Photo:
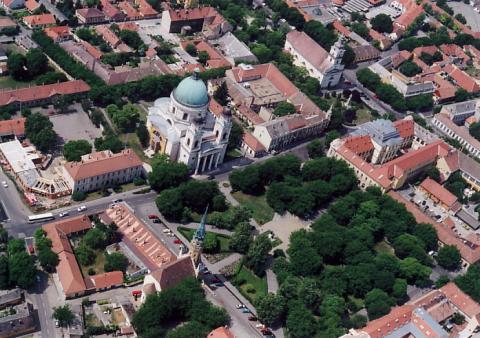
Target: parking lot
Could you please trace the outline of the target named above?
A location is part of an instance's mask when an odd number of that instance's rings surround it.
[[[448,5],[453,9],[455,14],[459,13],[463,15],[467,21],[467,25],[469,25],[474,32],[476,32],[480,30],[480,14],[473,9],[473,7],[462,2],[458,2],[454,1],[456,2],[448,2]]]
[[[96,127],[90,120],[87,114],[80,109],[76,113],[60,114],[51,116],[49,120],[53,123],[54,129],[62,140],[66,142],[70,140],[77,140],[84,139],[93,144],[95,138],[101,137],[102,133],[100,129]]]

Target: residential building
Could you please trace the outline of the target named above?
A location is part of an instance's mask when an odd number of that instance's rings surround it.
[[[22,139],[25,137],[25,124],[26,118],[14,118],[16,119],[6,120],[0,121],[0,141],[3,142],[13,139],[13,138]]]
[[[235,335],[227,328],[229,327],[220,327],[215,329],[208,334],[207,338],[235,338]]]
[[[231,66],[230,62],[225,59],[223,55],[214,48],[211,44],[206,41],[200,40],[187,40],[182,42],[182,49],[186,49],[188,45],[195,45],[197,52],[206,52],[208,55],[208,59],[206,63],[206,68],[230,68]]]
[[[121,42],[120,38],[106,25],[96,25],[95,28],[96,33],[102,37],[104,41],[108,43],[113,49],[117,48],[117,47]]]
[[[480,91],[480,86],[475,79],[460,69],[456,66],[451,64],[447,64],[443,69],[445,73],[455,81],[455,84],[470,93],[476,93]]]
[[[440,113],[435,115],[432,121],[433,126],[441,133],[457,141],[470,153],[475,157],[480,158],[480,142],[472,136],[470,134],[468,129],[462,125],[458,125],[451,120],[447,114],[443,113]]]
[[[123,12],[114,5],[108,0],[101,0],[102,10],[106,18],[110,21],[118,22],[121,21],[125,20],[126,16]]]
[[[82,80],[74,80],[65,82],[46,85],[36,86],[11,90],[7,90],[0,92],[0,106],[5,106],[10,105],[18,108],[21,104],[23,107],[30,106],[37,106],[50,103],[54,98],[60,95],[72,95],[76,97],[80,97],[89,91],[90,87]]]
[[[461,209],[462,205],[458,202],[457,197],[450,192],[440,184],[428,177],[419,185],[418,189],[424,193],[427,197],[431,199],[436,203],[440,204],[440,206],[449,211],[455,214]]]
[[[12,10],[23,8],[25,5],[25,0],[0,0],[0,3],[4,8]]]
[[[381,54],[379,50],[373,46],[369,44],[365,45],[355,46],[352,48],[355,54],[355,58],[354,62],[357,63],[363,62],[376,59],[380,57]]]
[[[442,106],[440,113],[447,115],[451,121],[458,125],[462,125],[467,119],[477,113],[477,100],[471,100],[469,101],[465,101]]]
[[[17,27],[17,23],[13,20],[7,17],[3,18],[0,18],[0,30],[2,30],[6,28],[13,28]]]
[[[127,19],[130,20],[138,20],[142,19],[142,16],[140,12],[127,1],[123,1],[119,3],[118,6],[124,13],[125,14]]]
[[[242,152],[244,156],[251,158],[254,158],[259,157],[266,153],[266,151],[265,147],[261,144],[259,140],[254,137],[250,132],[246,131],[245,130],[243,137],[241,145]]]
[[[54,16],[51,14],[42,14],[38,15],[34,15],[26,16],[22,18],[23,22],[27,25],[28,28],[33,29],[42,29],[47,27],[56,25],[56,21]]]
[[[212,7],[200,7],[198,8],[180,9],[176,10],[170,9],[163,12],[162,17],[162,26],[170,33],[174,33],[191,34],[197,32],[202,32],[208,39],[215,39],[228,32],[231,32],[233,28],[227,20]]]
[[[56,43],[58,43],[66,41],[71,39],[72,37],[70,30],[68,26],[57,26],[53,27],[49,27],[44,29],[45,34],[48,36]]]
[[[9,314],[3,314],[0,318],[0,337],[5,338],[15,337],[22,336],[35,331],[36,329],[33,306],[30,304],[25,302],[14,306]]]
[[[28,0],[26,1],[25,2],[25,7],[31,14],[40,8],[40,4],[35,0]]]
[[[235,35],[230,32],[224,33],[224,35],[217,39],[212,41],[212,44],[222,51],[222,53],[226,60],[233,66],[234,66],[240,63],[257,63],[258,60],[254,54],[250,50],[246,44],[238,39]]]
[[[286,37],[285,48],[294,58],[294,64],[298,66],[306,68],[310,76],[318,79],[322,88],[326,88],[335,86],[339,83],[344,67],[342,63],[343,55],[345,51],[344,46],[344,39],[342,35],[338,40],[331,48],[329,53],[324,49],[305,33],[298,31],[290,31]]]
[[[126,149],[114,155],[110,150],[96,152],[89,154],[83,155],[80,162],[68,162],[63,165],[63,176],[73,192],[87,192],[97,190],[105,187],[127,183],[132,181],[136,178],[143,177],[144,173],[143,163],[139,157],[130,149]]]
[[[14,289],[1,290],[0,293],[0,310],[2,310],[10,306],[13,306],[22,303],[22,302],[24,298],[22,292],[22,290],[18,288],[14,288]]]
[[[141,14],[142,18],[147,19],[155,18],[157,17],[159,13],[149,4],[147,0],[135,0],[135,4],[138,6],[140,14]]]
[[[210,111],[210,99],[208,95],[207,88],[199,76],[199,71],[197,68],[193,75],[181,81],[179,85],[173,90],[169,98],[160,98],[155,101],[154,106],[150,108],[146,123],[150,134],[150,148],[153,152],[167,154],[171,160],[178,161],[186,164],[195,174],[217,168],[223,162],[232,124],[231,120],[230,111],[226,110],[217,115]]]
[[[72,237],[77,237],[92,228],[92,223],[87,215],[81,215],[46,224],[41,226],[52,243],[52,251],[59,255],[59,263],[56,270],[62,291],[66,298],[73,298],[97,291],[103,290],[123,284],[123,273],[119,271],[105,273],[92,276],[83,276],[80,268],[78,264],[72,247],[70,241]]]
[[[106,21],[105,15],[103,12],[96,8],[92,7],[93,8],[85,8],[77,9],[75,14],[80,24],[95,24],[102,23]]]

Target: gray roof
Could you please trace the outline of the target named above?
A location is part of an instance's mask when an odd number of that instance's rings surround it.
[[[475,207],[471,206],[473,207],[466,209],[467,208],[463,208],[455,215],[458,217],[464,222],[468,225],[475,230],[476,230],[480,227],[480,223],[474,214],[475,214],[479,215],[472,209]]]
[[[423,83],[409,84],[406,92],[404,95],[407,96],[411,94],[413,94],[417,92],[420,93],[425,93],[426,91],[433,92],[434,92],[435,88],[432,82],[425,82]]]
[[[476,100],[469,100],[471,101],[466,101],[458,103],[456,103],[444,106],[444,109],[448,111],[450,115],[456,115],[465,113],[469,112],[473,112],[474,114],[476,107]]]
[[[21,300],[22,296],[21,290],[17,288],[14,289],[2,291],[0,293],[0,309],[4,304],[9,304]]]
[[[391,120],[378,119],[370,122],[365,123],[359,126],[358,130],[354,131],[351,135],[369,135],[379,144],[388,146],[392,146],[402,144],[403,140],[398,131]]]
[[[385,338],[402,338],[407,336],[412,335],[416,338],[428,338],[415,324],[411,322],[400,327],[384,337]],[[442,338],[447,338],[448,334],[425,310],[421,308],[417,308],[413,310],[414,314],[422,319],[429,327],[437,337]]]

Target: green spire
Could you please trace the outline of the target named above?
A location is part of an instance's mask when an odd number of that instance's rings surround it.
[[[195,236],[194,234],[194,239],[198,241],[203,241],[205,237],[206,229],[205,231],[205,226],[207,217],[208,209],[208,204],[206,208],[206,209],[201,219],[199,227],[196,231]]]

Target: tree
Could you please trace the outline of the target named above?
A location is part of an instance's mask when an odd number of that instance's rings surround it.
[[[422,69],[417,65],[413,62],[409,60],[407,60],[400,65],[399,70],[402,73],[406,76],[411,77],[417,74],[421,73]]]
[[[354,50],[347,44],[344,46],[345,50],[342,60],[342,63],[346,66],[344,67],[349,68],[353,66],[354,65],[355,57],[356,57],[355,54]]]
[[[26,79],[27,76],[25,68],[26,64],[26,60],[24,56],[22,54],[16,53],[11,53],[8,57],[7,61],[7,65],[9,72],[14,79],[17,80],[22,80]]]
[[[310,158],[312,159],[316,158],[321,157],[324,155],[323,146],[323,142],[319,139],[315,139],[307,145],[307,150]]]
[[[370,321],[381,317],[389,313],[391,307],[394,303],[387,293],[379,289],[374,289],[367,293],[365,300],[365,306],[367,310]]]
[[[10,280],[13,284],[17,285],[21,288],[26,289],[33,285],[35,281],[35,277],[37,273],[34,263],[33,259],[27,252],[23,251],[9,256],[9,270]]]
[[[183,199],[181,193],[180,189],[171,188],[173,189],[167,189],[162,191],[158,196],[155,201],[158,209],[163,216],[168,219],[176,220],[180,219],[181,216],[184,209]]]
[[[467,23],[466,19],[461,13],[457,13],[455,16],[455,19],[459,21],[460,23],[465,24]]]
[[[154,190],[159,191],[173,187],[177,187],[182,183],[188,180],[189,176],[189,169],[185,164],[177,162],[171,162],[166,156],[162,155],[158,155],[153,159],[152,166],[152,171],[149,175],[149,181],[151,186]]]
[[[243,254],[247,252],[250,245],[252,243],[251,226],[248,222],[242,222],[236,226],[235,230],[230,240],[229,245],[231,249],[235,251]]]
[[[448,270],[455,270],[461,267],[461,256],[459,251],[456,246],[452,245],[443,245],[439,250],[436,259],[439,265],[444,268]]]
[[[40,48],[32,48],[28,50],[28,51],[25,57],[26,66],[30,77],[34,77],[44,73],[48,70],[48,59]]]
[[[198,52],[198,59],[201,64],[205,66],[210,58],[209,53],[205,51],[202,51]]]
[[[272,249],[272,245],[268,235],[265,233],[258,236],[257,237],[250,246],[246,256],[246,266],[253,270],[256,275],[262,275],[269,255],[270,250]]]
[[[215,90],[214,95],[213,95],[215,100],[221,105],[223,106],[227,105],[228,101],[228,95],[229,95],[227,86],[226,81],[223,81],[219,87]]]
[[[0,244],[7,244],[8,240],[8,233],[6,229],[0,223]]]
[[[120,109],[114,104],[108,105],[106,110],[108,114],[112,117],[112,119],[115,124],[121,131],[126,132],[134,130],[139,119],[139,111],[137,107],[130,103],[125,105]]]
[[[85,192],[80,191],[76,191],[72,193],[72,200],[75,201],[81,201],[85,200],[87,196]]]
[[[232,122],[232,126],[229,137],[227,148],[228,150],[232,150],[237,148],[241,143],[243,139],[244,133],[242,126],[233,120]]]
[[[474,122],[476,123],[471,124],[469,128],[469,132],[472,136],[478,140],[480,140],[480,123],[478,122]]]
[[[143,43],[143,42],[138,33],[134,31],[128,30],[121,30],[119,34],[120,39],[126,44],[130,47],[136,50],[138,50]]]
[[[8,254],[11,256],[18,253],[25,252],[25,244],[24,240],[20,239],[13,239],[9,241],[8,246]]]
[[[428,267],[423,265],[416,259],[412,257],[408,257],[400,261],[399,270],[400,268],[400,277],[406,279],[409,284],[424,285],[428,283],[429,277],[431,273],[431,269]]]
[[[467,100],[470,98],[470,94],[464,89],[462,88],[458,88],[455,93],[455,101],[458,102],[462,102]]]
[[[315,335],[317,325],[316,321],[311,311],[306,308],[300,301],[294,301],[289,303],[288,316],[287,314],[286,326],[290,334],[294,337],[304,338],[316,336]]]
[[[332,141],[336,139],[341,137],[341,133],[336,130],[332,130],[328,132],[327,133],[325,137],[325,148],[329,148]]]
[[[415,226],[415,227],[413,231],[413,235],[420,239],[425,245],[426,250],[430,251],[432,250],[436,250],[438,245],[438,238],[437,233],[433,226],[431,224],[427,223],[420,223]]]
[[[208,328],[200,323],[196,321],[192,321],[184,324],[167,333],[166,338],[181,338],[185,337],[196,338],[203,338],[207,336],[209,332]],[[161,335],[155,335],[159,337]]]
[[[109,254],[105,253],[105,260],[104,269],[106,272],[115,271],[120,271],[125,272],[128,266],[128,259],[121,253],[116,252]]]
[[[81,160],[81,156],[87,154],[91,153],[92,149],[91,145],[88,141],[84,140],[69,140],[64,146],[64,156],[67,161],[73,161],[78,162]]]
[[[9,261],[7,256],[3,255],[1,256],[0,257],[0,289],[6,289],[10,287],[9,272]]]
[[[273,113],[277,116],[284,116],[293,114],[296,112],[295,107],[294,105],[286,101],[281,101],[274,110]]]
[[[404,279],[396,278],[393,286],[391,296],[396,299],[397,304],[401,304],[407,301],[408,299],[407,291],[407,287],[408,285],[406,280]]]
[[[82,239],[83,243],[93,249],[104,249],[107,244],[107,239],[105,233],[97,227],[91,229],[89,229]]]
[[[75,253],[77,258],[82,265],[87,266],[93,264],[95,260],[95,252],[89,247],[83,243],[81,242],[79,246],[76,248]]]
[[[229,176],[230,183],[234,191],[241,191],[245,193],[254,195],[261,194],[264,190],[264,186],[262,181],[260,175],[259,167],[255,165],[251,165],[243,169],[237,169],[231,172]]]
[[[63,82],[67,81],[67,76],[63,73],[55,72],[51,71],[37,77],[35,81],[36,85],[55,84],[53,83]]]
[[[192,56],[196,56],[197,54],[197,49],[195,45],[193,44],[188,44],[185,49],[186,52]]]
[[[53,130],[53,125],[47,116],[41,114],[37,112],[27,117],[25,125],[25,132],[28,139],[41,151],[47,151],[51,149],[55,146],[57,138],[57,134]]]
[[[359,82],[369,89],[375,91],[376,87],[381,83],[381,81],[380,77],[369,69],[367,68],[362,68],[356,72],[356,75]]]
[[[363,23],[359,22],[356,22],[351,25],[352,32],[353,31],[359,35],[364,38],[367,38],[369,35],[369,30],[367,26]]]
[[[149,133],[145,123],[141,122],[138,126],[136,130],[136,134],[141,144],[144,148],[148,146],[149,142]]]
[[[38,258],[41,265],[44,270],[49,272],[53,271],[56,266],[57,266],[59,262],[59,258],[58,255],[49,248],[45,248],[45,249],[40,250],[38,254]]]
[[[450,279],[448,275],[441,275],[435,282],[435,287],[438,289],[442,287],[450,282]]]
[[[54,311],[52,317],[59,322],[59,326],[62,327],[67,327],[72,324],[73,324],[75,317],[74,313],[71,310],[68,304],[66,304],[66,305],[54,308]]]
[[[112,133],[109,133],[103,137],[97,138],[95,139],[94,144],[96,150],[98,151],[109,150],[113,152],[114,153],[118,153],[124,149],[125,145],[120,139]]]
[[[385,14],[381,13],[383,14],[379,14],[370,20],[370,24],[372,25],[372,29],[373,29],[378,32],[383,33],[391,33],[393,30],[393,24],[391,19],[389,15]]]
[[[286,301],[284,297],[280,295],[278,295],[271,293],[266,294],[268,295],[258,297],[255,302],[255,306],[259,320],[269,326],[281,320],[284,314],[286,307]]]
[[[256,56],[260,63],[265,63],[270,61],[271,59],[272,53],[270,48],[263,44],[253,44],[251,48],[251,52]]]

